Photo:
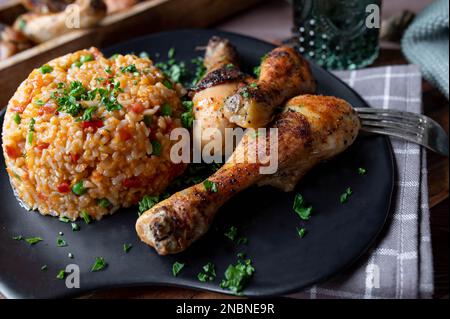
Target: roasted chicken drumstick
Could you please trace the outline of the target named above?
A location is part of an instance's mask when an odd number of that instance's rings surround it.
[[[316,86],[315,82],[307,61],[302,58],[294,49],[287,47],[278,47],[269,53],[262,61],[260,75],[257,83],[246,86],[241,86],[237,92],[227,100],[224,106],[224,113],[230,122],[246,128],[257,128],[264,127],[272,120],[275,110],[281,105],[289,99],[300,94],[311,94],[315,92]]]
[[[228,97],[235,93],[239,84],[245,78],[244,74],[240,72],[237,51],[228,40],[214,36],[210,40],[207,46],[204,59],[204,65],[206,68],[206,74],[198,84],[194,90],[194,95],[192,100],[194,104],[193,109],[195,119],[198,123],[193,129],[198,130],[194,136],[201,139],[194,144],[202,147],[210,141],[210,137],[203,133],[209,128],[220,129],[222,140],[218,141],[222,143],[225,136],[225,128],[234,128],[236,125],[230,122],[223,114],[223,105]]]
[[[278,173],[274,175],[261,175],[259,169],[264,164],[258,161],[252,163],[243,161],[247,150],[266,139],[267,146],[271,135],[252,137],[249,132],[243,138],[230,159],[225,165],[209,178],[210,183],[214,183],[217,187],[214,191],[206,188],[203,182],[174,194],[167,199],[159,203],[139,217],[136,224],[136,230],[142,241],[155,248],[159,255],[178,253],[184,250],[208,230],[216,213],[221,206],[234,195],[254,184],[263,185],[272,185],[287,191],[292,190],[300,178],[315,165],[340,153],[350,146],[358,134],[360,126],[359,119],[350,105],[343,100],[332,97],[305,95],[291,99],[286,105],[282,113],[278,115],[272,126],[278,129]]]

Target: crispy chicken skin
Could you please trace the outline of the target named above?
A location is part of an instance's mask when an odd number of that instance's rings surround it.
[[[195,93],[192,100],[194,104],[194,118],[198,124],[193,129],[198,131],[193,135],[200,139],[194,142],[202,148],[207,143],[211,141],[210,137],[202,133],[209,128],[220,129],[222,140],[218,141],[224,145],[223,141],[225,136],[225,128],[234,128],[236,125],[228,121],[223,114],[223,106],[226,99],[235,93],[239,84],[245,76],[239,70],[238,54],[236,50],[228,40],[214,36],[210,40],[207,46],[204,59],[204,64],[206,68],[206,74],[202,80],[198,83],[195,89]]]
[[[224,106],[224,114],[231,122],[245,128],[257,128],[264,127],[272,120],[275,110],[286,101],[290,98],[300,94],[314,93],[316,86],[315,82],[307,61],[302,58],[294,49],[287,47],[278,47],[269,53],[262,61],[260,75],[256,85],[242,85],[237,92],[227,100]]]
[[[66,26],[66,22],[69,20],[67,11],[62,11],[63,12],[45,14],[31,13],[26,13],[18,17],[14,25],[14,29],[22,32],[27,38],[36,43],[42,43],[68,32],[74,30]],[[103,0],[76,0],[73,5],[78,5],[80,16],[80,28],[87,28],[96,25],[106,14],[106,6]]]
[[[319,162],[331,158],[340,153],[352,144],[358,133],[360,126],[359,119],[350,105],[343,100],[331,97],[306,95],[296,97],[288,102],[282,112],[278,114],[272,126],[278,129],[278,173],[271,175],[261,175],[259,169],[265,161],[258,161],[254,162],[244,161],[247,150],[255,145],[263,145],[262,139],[267,139],[266,148],[269,148],[269,136],[251,136],[248,132],[243,138],[230,159],[213,175],[207,179],[217,185],[217,193],[206,189],[203,183],[198,184],[177,193],[159,203],[139,217],[136,224],[136,230],[141,240],[155,248],[158,254],[163,255],[177,253],[184,250],[207,231],[218,209],[227,201],[236,194],[254,184],[263,185],[272,185],[287,191],[292,190],[300,178],[315,165]]]

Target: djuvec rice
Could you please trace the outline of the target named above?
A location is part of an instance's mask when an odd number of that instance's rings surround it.
[[[170,82],[160,70],[154,66],[151,60],[133,55],[120,55],[107,59],[96,47],[62,56],[33,71],[20,86],[8,104],[3,126],[3,149],[8,173],[16,196],[28,209],[38,209],[40,213],[67,217],[73,220],[86,213],[96,220],[120,208],[136,204],[145,194],[160,195],[172,180],[183,172],[185,165],[172,163],[169,156],[172,142],[169,138],[172,128],[181,127],[180,116],[183,110],[180,98],[184,90],[180,85]]]

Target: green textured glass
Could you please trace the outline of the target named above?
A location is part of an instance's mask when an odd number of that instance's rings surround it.
[[[294,34],[297,48],[301,54],[328,69],[354,69],[364,67],[373,63],[378,56],[379,48],[379,17],[381,5],[381,1],[367,0],[294,0]]]

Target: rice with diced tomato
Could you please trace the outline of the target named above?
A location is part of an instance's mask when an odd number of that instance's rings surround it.
[[[68,217],[73,220],[86,213],[97,220],[119,208],[134,205],[146,194],[154,195],[161,194],[172,180],[183,172],[185,165],[171,163],[169,150],[174,142],[168,139],[172,128],[181,127],[180,118],[182,107],[180,98],[183,88],[167,80],[164,75],[150,60],[131,55],[120,55],[107,59],[95,47],[60,57],[33,71],[21,85],[9,102],[3,126],[3,149],[7,168],[14,191],[23,204],[30,209],[38,209],[40,213]]]

